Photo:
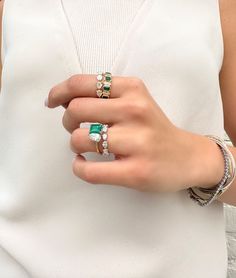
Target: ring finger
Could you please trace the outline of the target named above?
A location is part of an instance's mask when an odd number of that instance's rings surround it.
[[[121,101],[113,99],[108,100],[91,98],[74,98],[70,103],[68,107],[64,113],[62,121],[63,125],[67,131],[71,133],[79,127],[80,123],[85,122],[98,122],[102,123],[111,124],[117,123],[122,121],[123,117],[123,113],[121,113],[122,109],[122,105]]]

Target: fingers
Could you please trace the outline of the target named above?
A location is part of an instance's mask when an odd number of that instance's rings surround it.
[[[53,108],[64,104],[68,102],[72,99],[78,97],[97,97],[96,92],[96,84],[97,82],[96,75],[81,74],[77,74],[72,76],[68,79],[60,83],[52,88],[49,93],[48,98],[48,107]],[[116,98],[120,97],[127,86],[124,81],[124,77],[113,77],[112,79],[111,94],[110,98]]]
[[[87,98],[74,98],[69,104],[64,114],[62,119],[63,125],[67,131],[71,133],[79,127],[80,123],[85,122],[98,122],[106,124],[111,124],[116,123],[122,120],[122,113],[118,113],[121,111],[121,106],[120,102],[113,99]]]
[[[125,159],[112,161],[104,161],[100,162],[90,161],[86,161],[84,157],[79,155],[76,158],[73,163],[73,171],[75,175],[86,181],[90,183],[97,184],[108,184],[126,186],[130,185],[130,187],[134,183],[132,179],[135,175],[135,171],[132,168],[131,164],[128,159],[126,161]]]
[[[70,145],[71,150],[75,153],[79,154],[89,152],[96,152],[96,143],[89,138],[89,129],[85,128],[77,128],[72,134],[71,136]],[[115,127],[109,127],[107,134],[108,134],[108,146],[109,152],[110,152],[117,155],[125,155],[129,154],[128,145],[125,146],[121,143],[124,139],[122,134],[120,133],[119,128]],[[103,143],[99,142],[99,150],[102,151],[102,144]]]

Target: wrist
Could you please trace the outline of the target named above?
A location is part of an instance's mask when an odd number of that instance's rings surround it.
[[[222,152],[217,144],[210,139],[204,136],[196,134],[196,140],[194,144],[195,146],[193,150],[195,154],[193,155],[194,159],[194,167],[195,171],[193,181],[194,179],[194,184],[191,185],[191,188],[195,186],[205,188],[212,188],[216,186],[221,180],[224,175],[224,158]]]

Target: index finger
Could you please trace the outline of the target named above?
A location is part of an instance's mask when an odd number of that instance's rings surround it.
[[[96,93],[97,87],[97,75],[81,74],[77,74],[72,76],[68,79],[58,84],[51,89],[49,93],[48,98],[47,106],[51,108],[57,107],[57,106],[65,104],[69,102],[74,98],[81,97],[97,97]],[[121,96],[125,88],[125,82],[124,77],[112,77],[112,81],[110,97],[117,98]]]

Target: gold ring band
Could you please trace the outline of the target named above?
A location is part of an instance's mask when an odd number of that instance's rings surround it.
[[[96,148],[96,152],[100,154],[101,154],[100,150],[99,149],[99,142],[95,142]]]

